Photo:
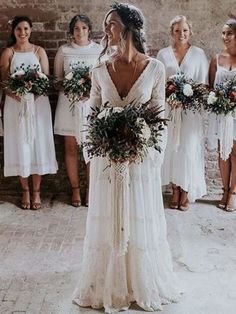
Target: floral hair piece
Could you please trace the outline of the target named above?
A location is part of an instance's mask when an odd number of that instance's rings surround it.
[[[10,19],[9,21],[8,19],[7,25],[12,26],[13,20],[14,19]]]
[[[127,4],[115,2],[113,5],[111,5],[112,10],[116,11],[121,19],[123,23],[126,27],[132,27],[132,26],[139,30],[143,28],[143,21],[140,17],[140,16],[139,12],[133,9]]]

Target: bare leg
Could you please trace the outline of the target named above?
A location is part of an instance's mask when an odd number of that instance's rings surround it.
[[[227,160],[225,160],[221,159],[219,155],[219,167],[222,181],[223,185],[223,196],[218,205],[219,208],[224,209],[226,209],[225,208],[227,201],[229,189],[230,183],[231,162],[231,154]]]
[[[71,136],[65,136],[65,161],[67,173],[72,187],[72,205],[75,207],[79,207],[81,204],[80,190],[78,173],[79,169],[78,162],[78,148],[77,143],[75,137]]]
[[[87,179],[86,195],[85,204],[87,207],[89,204],[89,191],[90,175],[90,163],[87,163],[86,167]]]
[[[33,188],[32,203],[32,209],[35,210],[40,209],[41,207],[40,189],[41,183],[41,175],[40,175],[34,174],[36,175],[32,175]]]
[[[23,209],[30,209],[30,193],[29,189],[28,178],[24,178],[20,176],[19,178],[23,192],[22,194],[21,207]]]
[[[172,184],[172,191],[173,189],[172,197],[170,205],[171,210],[172,209],[178,209],[179,205],[180,195],[180,187],[175,184]]]
[[[225,209],[228,211],[232,211],[236,210],[236,141],[234,141],[234,143],[232,151],[230,156],[231,166],[231,176],[230,191],[228,195],[228,197],[227,204]]]

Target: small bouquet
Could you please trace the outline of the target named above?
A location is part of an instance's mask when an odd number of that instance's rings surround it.
[[[68,98],[71,103],[70,107],[70,111],[74,109],[74,103],[79,100],[83,97],[89,97],[89,95],[91,88],[90,67],[86,66],[85,66],[84,62],[78,62],[70,65],[71,69],[71,73],[70,71],[65,77],[63,81],[64,93]]]
[[[208,91],[205,85],[194,81],[192,79],[188,79],[184,74],[180,72],[172,76],[167,80],[166,87],[166,92],[167,102],[171,107],[172,109],[177,108],[181,108],[186,113],[187,110],[190,110],[194,112],[200,111],[205,104],[207,99]]]
[[[235,76],[231,79],[225,79],[223,82],[216,84],[215,89],[211,91],[210,92],[207,99],[206,110],[213,113],[220,115],[221,114],[226,115],[230,113],[234,114],[234,111],[236,107],[236,76]]]
[[[88,117],[88,133],[86,137],[86,141],[82,146],[86,148],[89,157],[99,156],[106,157],[111,161],[120,163],[129,162],[129,163],[142,161],[149,147],[153,147],[160,152],[161,151],[160,144],[162,133],[166,124],[166,119],[161,118],[160,114],[162,111],[160,108],[152,106],[149,103],[141,104],[137,106],[130,104],[124,107],[111,107],[107,102],[101,109],[97,107],[92,109],[92,113]]]
[[[22,97],[28,93],[31,93],[38,96],[45,95],[45,96],[48,94],[49,90],[52,85],[52,79],[43,73],[39,71],[39,65],[34,65],[34,67],[28,66],[25,68],[23,62],[20,67],[17,67],[14,73],[10,75],[10,76],[7,80],[3,82],[3,87],[10,90],[10,91],[18,96]]]

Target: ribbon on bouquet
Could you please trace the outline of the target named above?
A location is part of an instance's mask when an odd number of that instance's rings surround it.
[[[169,118],[172,122],[172,126],[170,129],[172,142],[173,146],[173,150],[177,153],[180,142],[181,123],[181,115],[182,109],[180,108],[175,108],[170,111]]]
[[[233,117],[231,113],[230,113],[226,115],[219,115],[218,120],[219,118],[219,131],[220,151],[220,155],[223,160],[227,160],[232,150],[233,144],[233,127],[234,129],[233,122]]]
[[[118,256],[124,255],[127,251],[128,244],[130,233],[130,228],[129,217],[130,213],[129,206],[129,161],[125,162],[113,162],[112,160],[110,168],[111,192],[111,201],[113,229],[113,246]]]
[[[20,107],[19,118],[19,131],[21,139],[26,142],[30,144],[32,144],[35,138],[35,114],[34,95],[31,93],[27,93],[21,97]]]

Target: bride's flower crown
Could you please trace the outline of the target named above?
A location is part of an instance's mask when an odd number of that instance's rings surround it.
[[[131,7],[127,4],[115,2],[113,5],[111,5],[112,10],[118,11],[117,12],[125,26],[132,26],[139,30],[143,28],[144,21],[143,21],[142,17],[138,11],[138,10],[135,9]]]

